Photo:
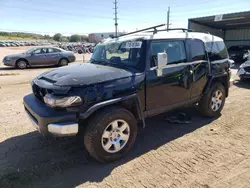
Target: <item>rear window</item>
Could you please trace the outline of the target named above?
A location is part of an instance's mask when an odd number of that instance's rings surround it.
[[[210,61],[214,61],[219,60],[226,59],[228,58],[228,54],[227,49],[223,41],[217,41],[215,42],[207,42],[206,45],[206,50],[207,50]]]

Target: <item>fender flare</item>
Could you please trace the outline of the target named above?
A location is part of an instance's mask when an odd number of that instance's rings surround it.
[[[143,127],[145,127],[145,119],[141,105],[139,98],[137,94],[134,94],[130,95],[124,96],[117,98],[105,101],[103,101],[92,106],[86,111],[84,112],[80,112],[79,116],[81,120],[82,119],[86,119],[87,118],[96,111],[104,107],[116,104],[120,102],[125,101],[131,99],[133,99],[135,103],[138,116],[139,120],[141,120],[143,124]]]
[[[225,88],[227,93],[226,96],[228,96],[228,90],[230,86],[230,75],[231,77],[230,73],[231,75],[230,71],[228,74],[228,72],[224,72],[224,73],[213,76],[209,78],[209,80],[204,89],[204,93],[203,91],[204,94],[208,92],[210,87],[211,87],[212,82],[217,79],[219,78],[226,77],[226,81],[227,80],[229,81],[221,84],[225,84]]]

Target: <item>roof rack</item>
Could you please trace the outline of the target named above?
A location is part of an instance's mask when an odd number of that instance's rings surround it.
[[[143,29],[128,33],[124,34],[120,36],[114,37],[112,38],[116,38],[129,35],[145,31],[149,32],[151,33],[152,31],[154,35],[155,34],[160,31],[167,31],[182,30],[184,33],[185,31],[192,32],[193,32],[193,30],[184,28],[180,28],[166,29],[157,30],[156,28],[162,27],[167,25],[165,24],[160,24],[162,25],[158,25],[151,27]],[[151,30],[152,29],[154,30]]]
[[[184,28],[171,28],[173,29],[168,29],[156,30],[159,31],[169,31],[182,30],[184,33],[186,31],[191,32],[195,32],[193,30]],[[152,31],[147,31],[150,32],[154,32]]]
[[[161,24],[159,25],[158,25],[151,27],[143,29],[128,33],[124,34],[120,36],[116,36],[112,38],[116,38],[129,35],[137,33],[144,31],[150,30],[153,29],[155,29],[151,32],[155,33],[153,34],[157,33],[158,30],[156,28],[165,26],[167,24]]]

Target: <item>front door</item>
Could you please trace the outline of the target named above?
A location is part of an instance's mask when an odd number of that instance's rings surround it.
[[[35,66],[44,65],[46,60],[47,48],[38,48],[34,50],[28,60],[29,60],[29,63],[33,66]]]
[[[158,113],[174,106],[177,106],[189,101],[190,97],[191,90],[193,77],[192,74],[192,68],[191,64],[186,61],[188,61],[186,53],[185,44],[184,40],[159,40],[157,41],[152,41],[151,46],[151,53],[150,57],[151,63],[151,69],[147,72],[146,77],[146,110]],[[155,61],[157,61],[157,54],[162,52],[166,52],[167,54],[168,63],[162,71],[162,76],[157,76],[157,71],[155,68]]]

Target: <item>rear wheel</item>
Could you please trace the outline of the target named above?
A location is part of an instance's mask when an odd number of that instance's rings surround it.
[[[16,67],[20,69],[26,69],[28,66],[28,62],[24,60],[18,60],[16,63]]]
[[[114,161],[122,157],[130,151],[136,139],[137,133],[137,124],[136,120],[132,114],[124,108],[118,107],[112,107],[108,109],[105,109],[92,117],[88,124],[84,133],[84,143],[85,147],[91,156],[97,160],[101,162],[109,162]]]
[[[69,62],[66,58],[62,58],[64,59],[60,59],[59,62],[59,66],[67,66]]]
[[[222,109],[223,109],[225,101],[226,95],[225,88],[221,83],[217,82],[216,82],[214,83],[213,83],[208,93],[203,96],[199,103],[199,107],[200,111],[204,116],[213,117],[219,116]]]

